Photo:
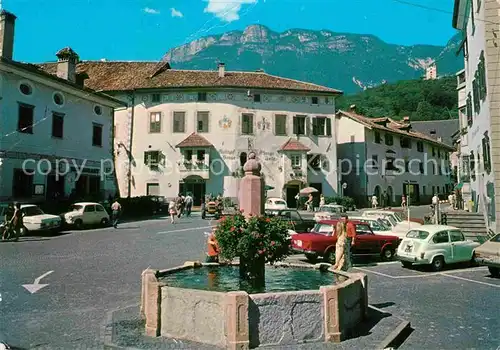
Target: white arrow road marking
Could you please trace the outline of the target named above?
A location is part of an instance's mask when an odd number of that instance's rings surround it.
[[[22,286],[27,289],[31,294],[33,294],[45,287],[49,285],[47,284],[40,284],[41,279],[42,279],[47,276],[54,272],[55,271],[49,271],[37,278],[35,280],[33,284],[27,284]]]

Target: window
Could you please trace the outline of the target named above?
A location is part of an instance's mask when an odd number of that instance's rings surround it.
[[[372,169],[378,169],[378,164],[379,158],[378,160],[378,155],[372,155]]]
[[[389,146],[392,146],[394,142],[393,139],[393,135],[391,134],[386,133],[385,136],[385,144]]]
[[[185,112],[174,112],[173,117],[173,132],[178,133],[184,133],[185,131]]]
[[[420,161],[419,164],[419,170],[420,174],[424,174],[424,165],[423,161]],[[425,189],[425,185],[424,188]],[[425,190],[423,191],[425,192]]]
[[[193,150],[186,150],[184,153],[184,157],[185,161],[190,162],[192,162],[193,154]]]
[[[292,168],[301,168],[302,162],[302,156],[300,155],[291,155],[291,162]]]
[[[448,231],[442,231],[435,234],[432,239],[433,243],[439,244],[442,243],[448,243],[449,241]]]
[[[410,171],[409,161],[407,160],[405,160],[405,172],[409,173],[408,172]]]
[[[28,169],[14,169],[13,178],[12,185],[13,183],[12,192],[13,197],[22,198],[28,198],[32,197],[33,191],[33,178],[34,170]]]
[[[356,227],[356,235],[368,235],[372,234],[372,232],[370,226],[365,224],[357,224]]]
[[[484,101],[486,97],[487,93],[487,86],[486,73],[485,64],[484,51],[485,50],[481,51],[478,67],[479,88],[479,95],[480,99]]]
[[[197,161],[203,161],[204,163],[205,159],[205,152],[206,154],[205,150],[197,150]]]
[[[242,152],[240,155],[240,166],[243,167],[247,161],[247,154],[246,152]]]
[[[318,97],[312,97],[311,99],[311,103],[316,105],[319,104]]]
[[[478,76],[477,78],[478,73],[476,70],[474,77],[474,79],[472,83],[472,87],[474,111],[475,115],[480,113],[481,104],[479,92]]]
[[[424,150],[424,146],[422,141],[418,141],[417,144],[417,151],[422,153]]]
[[[325,104],[329,104],[329,98],[327,97],[324,98]]]
[[[254,115],[252,114],[243,114],[242,117],[242,126],[241,133],[246,135],[253,134],[254,132],[253,123]]]
[[[275,135],[280,136],[288,135],[287,134],[286,126],[287,116],[285,115],[275,115]]]
[[[96,211],[95,206],[96,205],[87,205],[86,207],[85,205],[84,212],[94,212]]]
[[[102,115],[102,110],[101,106],[96,105],[95,107],[94,105],[94,113],[97,115]]]
[[[440,158],[441,158],[441,150],[439,149],[437,149],[437,157]]]
[[[475,159],[474,152],[472,151],[470,152],[469,161],[469,166],[470,176],[474,181],[476,177],[475,170]]]
[[[103,126],[99,124],[93,124],[93,128],[92,143],[93,146],[97,146],[102,147],[102,132]]]
[[[395,158],[387,157],[386,160],[386,169],[384,170],[390,170],[392,171],[397,170],[397,169],[394,164]]]
[[[24,83],[19,86],[19,88],[20,92],[24,95],[31,95],[32,93],[32,87],[29,85]]]
[[[379,131],[374,131],[374,135],[375,143],[380,144],[381,142],[381,136]]]
[[[403,148],[409,148],[407,149],[411,148],[411,140],[409,138],[405,137],[401,137],[400,140],[400,146]]]
[[[201,111],[197,112],[197,132],[202,133],[208,133],[209,131],[209,112],[204,111],[200,112]]]
[[[160,185],[157,183],[148,183],[146,184],[147,190],[147,196],[159,196],[160,194]]]
[[[207,101],[207,93],[205,92],[198,92],[198,96],[197,99],[200,103],[201,102]]]
[[[160,133],[161,131],[161,112],[154,112],[150,113],[150,119],[149,132],[152,133]]]
[[[470,91],[467,96],[466,103],[467,122],[467,123],[469,127],[472,126],[473,122],[473,116],[472,97]]]
[[[487,173],[490,174],[491,170],[491,161],[490,144],[490,140],[487,132],[486,131],[482,140],[482,144],[483,160],[484,168]]]
[[[55,93],[53,96],[53,100],[56,105],[62,106],[64,103],[64,98],[62,94],[60,93]]]
[[[423,186],[422,190],[422,194],[425,195],[426,195],[426,186]]]
[[[161,95],[157,93],[153,94],[152,95],[152,102],[155,103],[159,103],[161,100]]]
[[[324,117],[316,117],[312,119],[313,135],[316,136],[326,136],[326,129],[327,119],[328,121],[330,120]]]
[[[294,116],[293,121],[293,134],[298,135],[305,135],[306,133],[306,116]]]
[[[261,102],[261,95],[259,94],[255,94],[254,97],[254,102]]]
[[[96,205],[96,211],[99,212],[104,212],[105,210],[102,205]]]
[[[52,137],[61,138],[63,138],[64,122],[64,116],[63,114],[53,113],[52,116]]]
[[[477,0],[476,12],[479,13],[481,6],[482,0]]]
[[[314,170],[320,170],[321,168],[321,155],[319,154],[311,154],[307,155],[307,164]]]
[[[158,151],[148,151],[144,152],[144,164],[148,166],[151,170],[158,170],[158,166],[160,161],[160,152]]]
[[[18,117],[18,132],[25,133],[33,134],[34,109],[34,106],[22,104],[19,104]]]
[[[432,156],[436,156],[436,151],[434,147],[431,148],[432,154]]]

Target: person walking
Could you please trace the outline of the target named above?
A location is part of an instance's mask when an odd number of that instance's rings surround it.
[[[218,263],[219,261],[219,249],[214,230],[209,234],[207,242],[207,255],[206,262],[209,263]]]
[[[178,196],[175,201],[175,207],[178,219],[179,218],[180,218],[183,212],[184,202],[183,197],[181,193],[179,193]]]
[[[320,199],[319,206],[321,207],[325,205],[325,198],[323,194],[320,195]]]
[[[373,195],[371,199],[372,207],[374,209],[376,209],[378,206],[378,200],[376,195]]]
[[[14,237],[14,241],[18,241],[20,236],[21,236],[21,231],[24,226],[23,223],[23,214],[21,209],[21,205],[19,202],[15,203],[15,210],[12,218],[10,222],[11,226],[13,229]]]
[[[308,199],[306,203],[307,209],[307,211],[312,212],[313,210],[313,198],[312,194],[309,194],[309,195]]]
[[[406,198],[406,197],[407,196],[403,195],[401,201],[401,206],[403,210],[405,210],[407,205]]]
[[[2,240],[8,240],[10,237],[13,229],[11,224],[10,223],[14,215],[15,209],[15,205],[12,203],[10,203],[7,208],[5,213],[4,222],[4,226],[2,236]]]
[[[296,202],[296,209],[299,210],[300,208],[300,195],[298,192],[294,198]]]
[[[121,213],[122,208],[120,202],[119,204],[118,200],[115,200],[111,206],[112,214],[112,220],[113,226],[116,230],[118,223],[119,217]]]
[[[193,199],[190,192],[186,196],[184,201],[185,203],[186,216],[189,217],[190,217],[192,209],[193,203]]]
[[[347,261],[348,257],[347,248],[348,250],[347,241],[347,231],[345,223],[339,220],[335,228],[335,232],[337,239],[335,249],[335,262],[332,268],[338,271],[348,271],[348,265]]]
[[[177,209],[176,211],[177,206],[176,201],[172,200],[169,204],[169,212],[172,225],[173,224],[175,224],[175,217],[177,214]]]
[[[353,265],[352,260],[352,248],[355,244],[356,236],[356,229],[354,223],[353,223],[349,220],[347,215],[344,214],[342,217],[342,221],[344,222],[346,230],[346,238],[347,250],[346,248],[347,256],[347,264],[349,270]]]

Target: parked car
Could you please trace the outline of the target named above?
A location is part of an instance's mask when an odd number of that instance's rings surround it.
[[[316,221],[327,220],[332,219],[339,218],[341,214],[346,212],[345,208],[341,205],[335,204],[326,204],[326,205],[319,207],[318,213],[317,211],[314,216]]]
[[[368,210],[363,212],[362,217],[386,217],[390,219],[394,223],[395,221],[394,230],[397,231],[407,231],[413,228],[417,227],[422,226],[422,224],[410,221],[405,220],[402,215],[398,212],[387,210]]]
[[[62,221],[60,217],[56,215],[47,214],[42,211],[37,205],[31,204],[25,204],[21,206],[21,210],[23,214],[23,221],[24,227],[22,235],[26,235],[31,231],[48,231],[50,230],[55,231],[61,228]]]
[[[410,230],[399,246],[397,252],[397,259],[401,261],[403,267],[408,268],[414,265],[430,265],[434,271],[439,271],[443,269],[446,264],[450,264],[474,261],[474,250],[481,244],[466,239],[462,231],[456,227],[441,225],[424,225],[417,228]]]
[[[378,217],[364,217],[360,216],[358,217],[349,217],[350,220],[360,221],[368,223],[374,234],[379,235],[387,235],[396,236],[402,239],[406,236],[406,231],[399,231],[393,230],[389,222],[388,222],[382,218]]]
[[[266,211],[277,210],[283,210],[288,208],[287,205],[286,201],[281,198],[267,198],[266,201],[265,205],[265,209]]]
[[[334,228],[339,220],[325,220],[317,223],[312,231],[308,233],[298,233],[292,237],[292,247],[296,252],[304,253],[308,261],[313,263],[317,261],[320,257],[327,262],[335,263],[335,245],[337,241],[337,237]],[[356,242],[351,249],[353,256],[376,256],[388,260],[392,259],[399,243],[399,237],[388,235],[375,235],[367,222],[362,221],[350,220],[355,224],[356,232]]]
[[[498,234],[489,240],[475,249],[475,260],[478,264],[483,266],[487,266],[490,273],[493,277],[500,277],[500,234]]]
[[[404,210],[400,208],[392,208],[388,209],[384,209],[384,210],[389,211],[391,211],[395,213],[398,213],[401,218],[403,218],[403,221],[407,220],[407,210]],[[415,218],[410,216],[410,221],[413,222],[418,223],[422,225],[424,224],[424,220],[419,218]]]
[[[266,215],[273,216],[277,216],[289,222],[291,230],[297,232],[307,232],[313,229],[317,222],[313,219],[309,219],[302,217],[298,211],[294,209],[285,209],[283,210],[266,210]]]
[[[105,226],[109,225],[110,221],[109,215],[101,204],[93,202],[79,202],[81,203],[76,203],[71,206],[69,211],[61,215],[64,220],[64,223],[68,225],[73,226],[77,229],[81,229],[85,226],[92,225],[101,225]]]

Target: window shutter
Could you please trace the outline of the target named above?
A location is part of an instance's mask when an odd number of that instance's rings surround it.
[[[304,118],[304,124],[305,130],[304,130],[305,135],[312,135],[312,125],[311,118],[305,117]]]
[[[318,118],[314,117],[313,119],[312,117],[312,135],[317,136],[318,134]]]
[[[149,152],[144,152],[144,164],[147,165],[148,165]]]
[[[330,118],[326,118],[326,135],[328,136],[332,136],[332,127],[331,120]]]
[[[298,124],[299,118],[297,117],[293,117],[293,134],[296,135],[298,134]]]

